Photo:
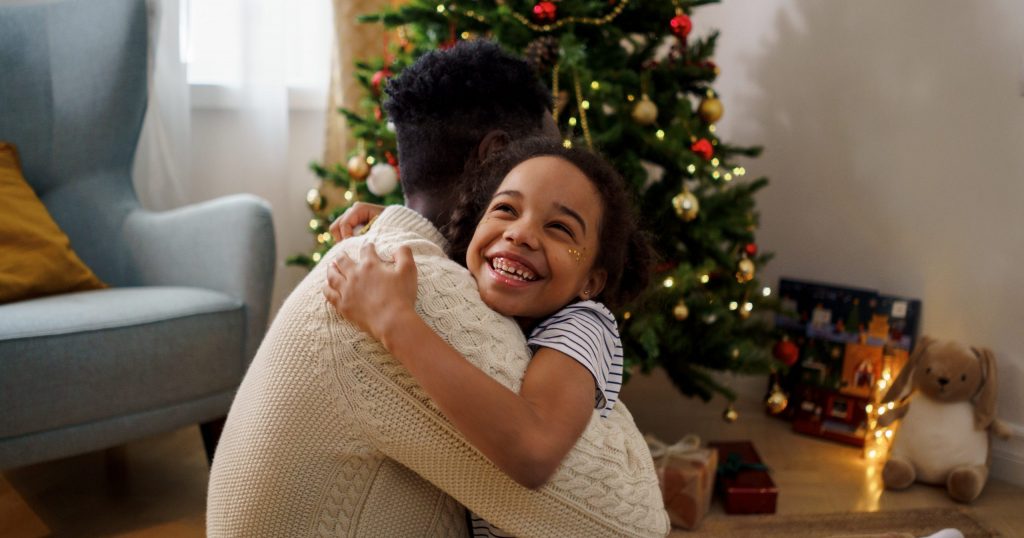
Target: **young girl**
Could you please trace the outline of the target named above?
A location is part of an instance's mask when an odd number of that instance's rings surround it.
[[[481,176],[464,194],[445,231],[452,260],[463,261],[477,282],[482,299],[493,310],[518,320],[534,353],[517,395],[474,367],[415,314],[416,270],[409,249],[397,250],[394,265],[383,263],[369,244],[357,262],[343,255],[329,267],[329,285],[339,296],[333,302],[341,315],[374,337],[405,366],[467,440],[517,482],[533,489],[544,485],[582,433],[596,407],[604,417],[614,406],[622,379],[622,349],[613,315],[597,299],[616,306],[636,296],[647,284],[652,253],[645,236],[639,232],[623,180],[607,162],[595,154],[544,140],[533,140],[514,145],[483,165]],[[473,526],[481,536],[499,532],[474,516]]]

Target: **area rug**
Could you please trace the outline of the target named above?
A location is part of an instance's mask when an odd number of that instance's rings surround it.
[[[967,508],[926,508],[909,510],[871,512],[783,515],[757,515],[751,516],[715,514],[705,519],[700,528],[694,532],[674,530],[671,537],[713,537],[720,538],[765,537],[806,538],[846,537],[887,536],[895,538],[927,536],[945,528],[954,528],[960,530],[966,538],[986,538],[998,536],[976,520]]]

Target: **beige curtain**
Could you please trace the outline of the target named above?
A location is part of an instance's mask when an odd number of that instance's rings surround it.
[[[384,26],[377,24],[359,24],[355,18],[360,15],[378,12],[403,2],[396,0],[333,0],[335,33],[335,45],[332,54],[332,71],[328,102],[324,156],[323,161],[325,165],[342,164],[354,145],[354,138],[350,135],[344,118],[336,112],[339,107],[353,108],[357,106],[362,90],[354,76],[354,61],[383,55],[384,39]]]

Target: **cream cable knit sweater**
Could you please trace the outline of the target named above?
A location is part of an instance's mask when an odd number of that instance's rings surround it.
[[[463,439],[401,365],[379,343],[338,318],[321,295],[326,264],[319,264],[290,295],[275,319],[243,381],[231,409],[211,470],[206,528],[210,536],[467,536],[461,503],[499,527],[518,536],[664,536],[670,528],[649,452],[623,403],[618,403],[609,418],[601,419],[596,410],[584,434],[548,484],[535,492],[518,485]],[[531,356],[518,325],[484,306],[470,273],[445,257],[442,238],[434,226],[407,207],[388,207],[365,236],[343,242],[327,254],[330,258],[344,251],[355,257],[364,241],[372,241],[385,259],[400,245],[411,246],[419,273],[418,313],[470,361],[516,392]]]

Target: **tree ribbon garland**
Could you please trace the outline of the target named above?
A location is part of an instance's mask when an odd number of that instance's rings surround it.
[[[628,4],[630,0],[620,0],[613,10],[608,14],[598,18],[592,17],[567,17],[559,20],[553,24],[549,24],[539,25],[532,22],[525,16],[516,12],[512,12],[512,16],[519,22],[536,32],[550,32],[568,24],[577,23],[596,26],[602,26],[609,23],[619,16],[624,9]],[[477,13],[473,10],[466,10],[465,15],[482,23],[488,23],[484,16]],[[499,0],[497,5],[504,5],[503,1]]]

